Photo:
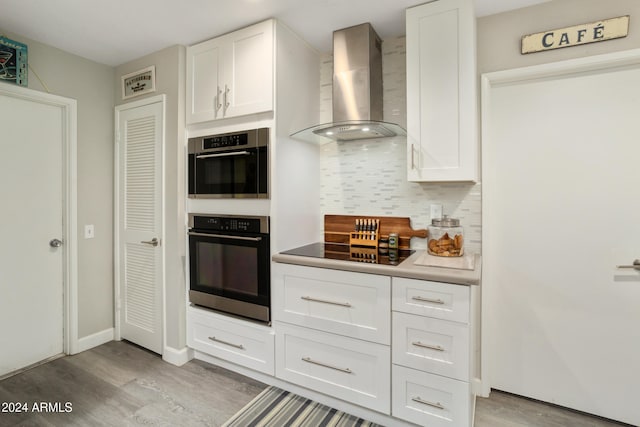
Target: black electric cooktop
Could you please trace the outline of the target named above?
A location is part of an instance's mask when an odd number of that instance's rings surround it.
[[[416,251],[412,250],[402,249],[394,249],[382,250],[353,246],[341,244],[318,242],[282,252],[282,254],[308,257],[340,260],[367,263],[385,265],[397,265],[403,261]]]

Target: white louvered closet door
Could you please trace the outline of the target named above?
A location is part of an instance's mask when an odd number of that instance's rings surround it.
[[[119,295],[117,304],[120,329],[120,337],[160,354],[163,347],[163,322],[162,315],[163,293],[162,200],[162,175],[163,121],[164,99],[147,104],[134,103],[133,107],[121,106],[115,110],[118,129],[118,232],[117,238]]]

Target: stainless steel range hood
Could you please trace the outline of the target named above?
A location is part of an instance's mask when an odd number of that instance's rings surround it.
[[[313,142],[346,141],[406,135],[406,131],[400,125],[383,122],[383,101],[381,40],[368,22],[333,32],[333,122],[311,127],[292,134],[292,138]]]

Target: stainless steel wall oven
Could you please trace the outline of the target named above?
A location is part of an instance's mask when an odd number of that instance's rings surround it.
[[[188,142],[188,189],[190,198],[269,198],[269,136],[270,130],[266,128],[249,130],[194,138],[190,138]]]
[[[270,322],[270,256],[269,217],[196,214],[189,214],[189,241],[190,286],[189,297],[191,303],[224,312],[264,322]]]

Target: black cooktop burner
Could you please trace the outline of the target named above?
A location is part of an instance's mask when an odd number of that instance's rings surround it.
[[[388,249],[387,251],[362,247],[358,247],[342,244],[338,244],[318,242],[282,252],[282,254],[291,255],[340,260],[368,263],[386,265],[397,265],[403,261],[412,254],[415,250],[399,249]]]

